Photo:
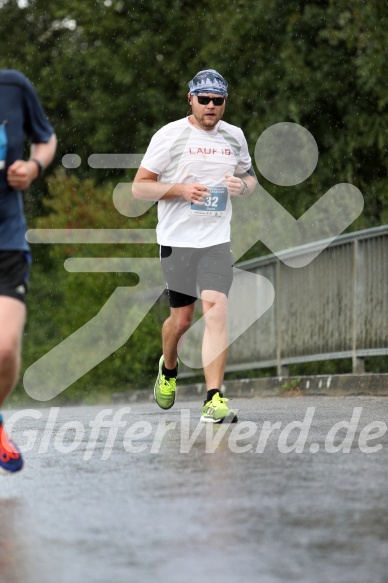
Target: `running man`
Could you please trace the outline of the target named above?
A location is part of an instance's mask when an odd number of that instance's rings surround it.
[[[170,306],[170,317],[163,323],[162,334],[163,353],[159,362],[159,371],[154,390],[156,402],[163,409],[169,409],[174,405],[178,372],[178,342],[192,323],[196,298],[201,297],[205,326],[202,347],[202,356],[207,394],[202,410],[201,421],[216,423],[237,421],[237,416],[227,405],[221,391],[227,356],[227,300],[232,281],[232,267],[233,261],[230,244],[230,225],[232,213],[231,197],[251,195],[257,183],[245,137],[241,129],[222,120],[228,96],[226,81],[216,70],[208,69],[199,72],[189,83],[188,99],[191,115],[162,127],[153,137],[134,180],[133,195],[137,198],[158,201],[158,215],[157,238]]]
[[[41,176],[45,168],[51,163],[56,151],[56,137],[34,89],[28,79],[18,71],[10,70],[0,70],[0,408],[16,384],[20,366],[22,337],[26,314],[25,300],[30,262],[29,248],[25,238],[26,226],[23,208],[22,191],[28,188],[32,181]],[[3,425],[3,419],[0,412],[0,472],[11,473],[18,471],[23,467],[23,461],[20,452],[6,434]],[[26,136],[31,143],[31,158],[23,161],[24,141]]]

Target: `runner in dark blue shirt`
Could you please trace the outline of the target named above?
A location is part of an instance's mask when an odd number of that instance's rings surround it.
[[[16,383],[20,364],[21,342],[26,314],[25,297],[27,286],[29,262],[29,249],[25,238],[26,226],[24,214],[22,193],[44,170],[52,162],[56,149],[56,137],[53,129],[48,121],[37,94],[28,79],[18,71],[8,70],[0,70],[0,408]],[[20,453],[14,444],[9,440],[3,427],[2,417],[0,412],[0,472],[15,472],[22,468],[23,463]],[[31,143],[31,156],[29,160],[23,160],[25,138]]]

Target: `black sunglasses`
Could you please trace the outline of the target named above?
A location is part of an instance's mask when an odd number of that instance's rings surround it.
[[[204,96],[197,96],[198,100],[198,103],[202,105],[207,105],[212,101],[214,105],[215,106],[219,106],[223,105],[225,101],[225,97],[217,97],[213,98]]]

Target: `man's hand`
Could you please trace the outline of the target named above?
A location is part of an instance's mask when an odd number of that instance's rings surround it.
[[[238,177],[229,175],[225,175],[226,181],[226,185],[228,189],[229,194],[232,196],[239,196],[242,192],[245,186],[244,182]]]
[[[13,164],[9,166],[7,173],[7,180],[9,185],[16,190],[24,190],[28,188],[31,182],[37,178],[39,174],[39,169],[35,161],[31,161],[16,160]]]
[[[207,187],[203,185],[198,183],[192,184],[179,184],[180,192],[181,196],[188,201],[197,205],[205,205],[205,199],[210,196],[210,191]]]

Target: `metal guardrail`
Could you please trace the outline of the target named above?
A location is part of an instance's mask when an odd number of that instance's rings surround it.
[[[288,365],[324,360],[351,358],[354,373],[364,373],[364,357],[388,355],[388,225],[340,236],[306,267],[296,269],[286,266],[275,254],[240,263],[236,267],[264,276],[270,280],[275,290],[275,300],[271,308],[262,316],[239,338],[230,346],[226,371],[230,372],[271,367],[276,367],[278,375],[288,375]],[[300,256],[309,252],[317,243],[287,250],[286,255]],[[182,376],[193,376],[187,369]],[[245,304],[235,309],[247,309]]]
[[[291,364],[342,358],[352,358],[353,373],[364,372],[364,357],[388,355],[388,225],[340,236],[312,262],[306,267],[295,269],[284,265],[277,257],[272,255],[241,263],[237,267],[268,277],[275,289],[275,301],[272,307],[241,337],[230,346],[227,371],[232,371],[276,366],[279,375],[287,372],[286,367]],[[302,255],[308,252],[314,244],[290,250],[286,254]]]

